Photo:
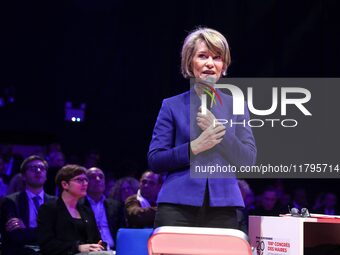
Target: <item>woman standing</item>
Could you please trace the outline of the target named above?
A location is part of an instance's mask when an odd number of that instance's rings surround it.
[[[79,199],[86,196],[88,181],[85,168],[78,165],[66,165],[57,172],[56,179],[56,184],[61,192],[59,198],[55,201],[42,205],[39,210],[38,219],[38,240],[42,254],[55,255],[64,255],[75,254],[81,252],[101,251],[105,248],[102,245],[100,234],[98,230],[94,216],[91,210],[84,206],[78,204]]]
[[[155,125],[148,155],[149,166],[153,172],[167,172],[167,177],[158,196],[158,209],[155,220],[155,227],[166,226],[189,226],[204,227],[237,228],[236,208],[244,206],[236,178],[191,178],[190,173],[190,164],[197,162],[211,162],[215,164],[240,166],[255,164],[256,148],[253,135],[249,126],[236,125],[229,127],[222,125],[214,125],[215,119],[232,119],[235,123],[250,120],[248,111],[243,115],[232,116],[232,97],[220,92],[222,107],[207,110],[207,114],[202,114],[200,109],[201,99],[204,89],[203,84],[197,84],[194,88],[187,92],[164,100]],[[205,81],[216,83],[224,72],[225,74],[231,61],[229,46],[224,36],[216,30],[205,28],[199,28],[188,35],[184,42],[181,57],[181,68],[184,78],[195,78]]]

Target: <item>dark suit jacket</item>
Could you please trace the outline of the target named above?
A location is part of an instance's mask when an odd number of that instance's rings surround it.
[[[126,215],[127,219],[128,227],[133,228],[143,228],[152,227],[154,226],[154,222],[156,211],[157,211],[157,207],[152,207],[142,208],[140,203],[137,199],[137,195],[132,195],[126,199],[125,204]]]
[[[78,234],[72,217],[69,213],[62,199],[58,197],[58,200],[42,205],[39,210],[38,219],[38,242],[40,246],[42,254],[51,255],[69,255],[78,253],[78,245],[83,243],[76,239]],[[86,224],[86,229],[87,239],[85,243],[91,244],[92,243],[97,243],[102,239],[98,230],[94,216],[91,210],[84,205],[78,204],[77,208],[80,214],[82,219]]]
[[[118,229],[126,226],[125,221],[124,213],[124,209],[120,202],[110,198],[106,198],[104,202],[104,205],[108,222],[112,238],[113,238],[116,243],[116,236]],[[91,210],[92,210],[91,206],[87,198],[85,198],[79,203],[83,203],[86,206]]]
[[[9,254],[10,255],[15,254],[19,254],[28,253],[27,249],[22,248],[25,245],[37,245],[37,228],[29,228],[29,204],[27,194],[24,190],[23,192],[17,192],[5,197],[3,202],[1,206],[0,221],[0,227],[3,238],[3,242],[2,247],[3,251],[3,255]],[[25,229],[19,229],[9,232],[8,233],[5,229],[6,222],[12,218],[20,218],[24,223],[26,227]],[[44,199],[44,203],[47,203],[56,199],[56,197],[45,194]]]

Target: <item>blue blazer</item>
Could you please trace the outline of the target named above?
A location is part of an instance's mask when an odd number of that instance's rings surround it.
[[[158,173],[167,172],[167,176],[158,196],[158,203],[170,203],[186,205],[199,206],[203,206],[204,195],[207,182],[209,189],[209,196],[210,206],[229,206],[244,207],[243,201],[236,178],[192,178],[190,175],[190,165],[194,162],[204,162],[223,165],[233,165],[237,167],[244,165],[251,165],[255,164],[256,158],[256,150],[255,141],[250,127],[241,125],[226,126],[227,131],[221,143],[206,152],[201,153],[190,159],[189,143],[200,135],[202,132],[196,123],[196,115],[201,104],[199,97],[195,93],[192,88],[190,91],[164,100],[155,125],[148,153],[148,162],[151,170]],[[235,122],[240,122],[249,120],[249,114],[246,108],[244,115],[232,115],[232,97],[224,93],[220,93],[223,102],[223,106],[214,106],[211,111],[217,119],[231,119]]]

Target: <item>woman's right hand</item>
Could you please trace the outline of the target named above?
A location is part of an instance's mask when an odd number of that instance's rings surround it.
[[[104,250],[104,247],[102,245],[98,244],[83,244],[78,246],[78,250],[81,252],[89,252],[100,251]]]
[[[196,155],[200,153],[208,150],[212,148],[223,140],[223,138],[226,132],[226,129],[224,125],[220,124],[216,125],[212,125],[210,126],[201,133],[201,135],[190,143],[191,150],[194,155]]]

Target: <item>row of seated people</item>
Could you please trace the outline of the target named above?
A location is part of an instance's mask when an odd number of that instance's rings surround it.
[[[85,205],[91,209],[94,214],[102,239],[112,248],[114,247],[114,238],[119,227],[132,227],[137,228],[152,227],[156,210],[156,198],[162,182],[161,176],[150,172],[145,172],[142,176],[139,182],[134,178],[126,177],[118,180],[112,189],[106,190],[108,196],[104,198],[105,182],[105,177],[103,171],[98,168],[91,168],[86,171],[88,181],[87,186],[87,197],[80,199],[79,203]],[[35,228],[36,225],[34,217],[34,202],[32,193],[40,193],[43,189],[41,182],[45,184],[45,192],[48,185],[46,185],[49,179],[54,181],[56,173],[52,176],[50,167],[47,171],[47,163],[41,158],[34,156],[25,160],[21,167],[21,172],[20,176],[25,180],[26,188],[23,192],[18,192],[5,198],[4,206],[1,209],[1,231],[3,234],[4,250],[4,254],[14,254],[14,252],[6,253],[7,247],[11,247],[15,249],[21,249],[23,245],[34,244],[30,239],[36,240],[36,233],[29,228]],[[251,192],[249,185],[243,180],[239,180],[239,185],[246,205],[245,209],[239,210],[238,214],[239,228],[246,233],[248,228],[248,215],[277,215],[280,213],[287,213],[287,206],[277,207],[278,194],[277,190],[271,187],[264,189],[260,202],[255,208],[249,199]],[[50,199],[48,195],[41,196],[39,205]],[[45,169],[34,166],[37,162],[38,165],[45,165]],[[35,181],[31,174],[36,175],[37,179]],[[26,246],[23,250],[32,250]],[[34,182],[38,182],[37,188],[35,186]],[[125,212],[123,209],[123,204],[125,204]],[[296,197],[293,201],[299,201]],[[15,254],[23,254],[16,251]],[[63,190],[61,186],[57,189]],[[293,203],[293,207],[298,207]],[[52,193],[55,194],[54,188]],[[314,210],[311,212],[318,212]]]
[[[306,185],[314,188],[307,190],[300,185],[278,179],[276,179],[266,184],[260,179],[257,183],[253,181],[256,192],[253,191],[245,180],[239,180],[239,185],[244,199],[246,212],[257,215],[277,215],[280,213],[288,213],[288,208],[307,208],[313,213],[318,213],[330,215],[335,215],[339,214],[339,209],[337,205],[337,194],[328,190],[325,192],[328,188],[336,190],[336,183],[327,181],[327,188],[323,188],[321,183],[315,185],[309,181]],[[139,182],[136,178],[132,177],[137,175],[138,166],[132,160],[126,161],[122,160],[121,165],[116,169],[120,169],[125,176],[118,180],[113,176],[118,173],[114,171],[104,171],[106,174],[106,188],[105,195],[119,201],[124,204],[127,198],[136,193],[139,188]],[[14,153],[10,150],[5,151],[0,149],[0,204],[3,197],[18,191],[24,190],[24,185],[21,174],[19,173],[20,165],[23,160],[22,156]],[[57,189],[55,183],[55,177],[58,170],[66,164],[65,156],[59,144],[52,144],[47,147],[46,152],[39,152],[42,157],[48,160],[49,168],[47,174],[47,180],[44,186],[45,192],[52,195],[57,195]],[[73,156],[68,156],[70,162],[85,166],[87,168],[95,166],[101,166],[101,155],[95,151],[90,151],[83,160],[75,160]],[[314,193],[319,190],[323,192]]]
[[[140,186],[137,194],[130,197],[126,200],[125,207],[118,201],[104,196],[105,184],[105,176],[102,170],[95,167],[88,169],[78,165],[66,165],[59,170],[56,176],[55,181],[59,191],[59,196],[57,197],[46,194],[43,187],[47,179],[48,164],[43,158],[34,155],[25,159],[22,164],[20,170],[25,182],[25,191],[17,192],[5,197],[1,205],[0,222],[0,228],[2,236],[2,255],[46,254],[50,255],[57,254],[76,254],[80,252],[87,252],[114,249],[116,233],[120,227],[152,227],[156,210],[156,199],[162,183],[162,177],[147,170],[140,179]]]

